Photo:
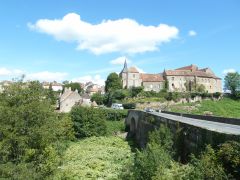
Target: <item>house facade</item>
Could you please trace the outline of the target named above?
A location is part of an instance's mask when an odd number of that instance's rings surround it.
[[[134,67],[127,68],[126,60],[124,66],[119,76],[122,78],[123,88],[127,88],[143,86],[145,91],[153,91],[158,92],[165,88],[165,84],[168,84],[167,91],[174,92],[172,91],[180,92],[191,91],[195,88],[201,86],[209,93],[222,92],[222,82],[221,78],[217,77],[210,68],[199,69],[196,65],[192,65],[183,67],[173,70],[164,70],[164,73],[154,74],[141,73]]]

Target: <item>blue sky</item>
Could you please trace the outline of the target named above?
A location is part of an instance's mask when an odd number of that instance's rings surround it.
[[[39,1],[27,0],[22,1],[16,0],[1,0],[0,5],[0,20],[1,24],[0,35],[0,79],[10,79],[24,73],[30,79],[35,79],[51,81],[54,79],[58,81],[69,80],[87,81],[91,80],[101,84],[111,71],[119,72],[122,67],[121,62],[126,56],[132,66],[136,66],[145,72],[152,73],[159,73],[166,69],[172,69],[194,63],[200,67],[210,67],[219,77],[225,77],[223,72],[240,70],[240,10],[240,0],[203,0],[199,1],[185,0],[171,0],[167,1],[153,0],[123,0],[119,1],[107,0],[43,0]]]

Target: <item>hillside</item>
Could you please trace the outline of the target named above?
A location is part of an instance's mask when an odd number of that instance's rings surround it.
[[[170,106],[169,109],[170,111],[186,113],[199,114],[204,115],[202,114],[208,113],[212,113],[212,115],[216,116],[229,117],[236,118],[240,118],[240,101],[238,101],[228,98],[223,98],[222,100],[216,101],[209,100],[205,100],[200,103],[199,102],[195,103],[191,103],[174,105]]]

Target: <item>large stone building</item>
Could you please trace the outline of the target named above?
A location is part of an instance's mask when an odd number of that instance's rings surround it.
[[[162,75],[160,74],[153,74],[139,73],[139,71],[134,67],[132,67],[128,68],[127,65],[126,61],[125,61],[123,70],[121,71],[120,76],[122,79],[123,87],[126,88],[143,86],[145,91],[150,91],[152,90],[157,92],[164,88],[164,80]]]
[[[211,93],[218,92],[222,92],[222,86],[221,79],[214,74],[210,68],[199,69],[196,65],[192,65],[180,68],[173,70],[166,70],[162,73],[156,74],[151,74],[141,73],[134,67],[128,68],[125,60],[124,67],[120,74],[121,79],[122,77],[123,87],[126,88],[143,86],[145,91],[154,91],[158,92],[164,88],[165,84],[169,84],[167,90],[172,91],[184,92],[188,90],[192,91],[194,87],[202,85],[207,92]],[[164,83],[167,81],[169,83]]]

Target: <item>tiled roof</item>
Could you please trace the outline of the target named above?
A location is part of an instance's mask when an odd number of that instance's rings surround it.
[[[194,76],[210,78],[221,79],[215,75],[209,68],[199,69],[198,68],[196,65],[191,65],[189,66],[188,66],[180,68],[174,70],[170,70],[164,71],[164,74],[168,76]]]
[[[128,67],[128,72],[133,73],[139,73],[139,71],[135,68],[137,67],[130,67],[129,69]]]
[[[198,70],[198,67],[195,65],[191,64],[191,65],[179,68],[175,69],[176,70],[187,70],[194,71]]]
[[[160,74],[141,74],[142,81],[145,82],[159,82],[164,81],[163,76]]]

